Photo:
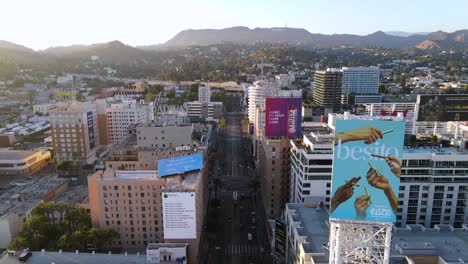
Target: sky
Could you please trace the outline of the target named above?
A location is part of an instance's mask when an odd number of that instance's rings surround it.
[[[23,45],[35,49],[44,49],[51,46],[66,46],[74,44],[83,44],[100,43],[118,40],[130,45],[147,45],[164,43],[179,32],[186,29],[223,28],[236,26],[259,27],[287,27],[304,28],[313,33],[321,33],[325,34],[342,33],[365,35],[379,30],[386,31],[429,32],[440,30],[451,32],[456,30],[468,28],[468,0],[462,0],[298,0],[234,0],[230,1],[220,0],[129,0],[0,0],[0,39]]]

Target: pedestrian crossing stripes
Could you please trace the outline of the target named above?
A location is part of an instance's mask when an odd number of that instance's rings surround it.
[[[257,245],[245,244],[228,244],[224,246],[223,246],[219,249],[220,253],[222,253],[228,255],[232,255],[251,256],[256,256],[261,254],[260,250]]]

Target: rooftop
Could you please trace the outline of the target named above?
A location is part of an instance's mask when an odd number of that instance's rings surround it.
[[[392,241],[394,245],[392,248],[393,255],[399,255],[422,256],[428,255],[433,256],[439,256],[448,262],[458,262],[462,259],[466,264],[468,261],[468,228],[460,229],[456,229],[448,225],[436,225],[435,228],[425,228],[420,225],[410,225],[406,228],[395,228]]]
[[[35,153],[41,150],[16,150],[0,149],[0,160],[18,160],[27,158]]]
[[[90,102],[83,102],[74,101],[70,102],[67,102],[57,103],[57,108],[54,109],[50,111],[50,113],[59,112],[64,112],[62,111],[71,112],[84,112],[88,111],[92,109],[91,107],[92,103]]]
[[[176,175],[166,176],[163,178],[159,177],[158,173],[154,170],[150,170],[128,171],[115,171],[111,169],[108,169],[104,172],[100,171],[95,173],[103,173],[103,177],[98,180],[107,181],[130,181],[135,180],[156,181],[160,181],[164,180],[165,184],[165,191],[175,191],[194,190],[198,183],[202,173],[203,172],[199,170]]]
[[[441,155],[448,154],[468,154],[468,151],[465,149],[450,147],[444,148],[428,146],[420,147],[411,147],[405,146],[403,152],[406,153],[414,153],[433,154],[437,154]]]
[[[157,171],[153,170],[149,170],[127,171],[115,171],[111,169],[108,169],[104,172],[100,172],[103,173],[103,177],[100,178],[100,180],[107,181],[113,181],[117,180],[121,181],[142,180],[160,180],[160,178],[157,174]]]
[[[394,228],[392,239],[391,256],[391,263],[396,263],[399,256],[407,256],[411,257],[426,256],[433,256],[440,257],[447,262],[468,263],[468,227],[456,229],[448,225],[437,225],[433,228],[425,228],[420,225],[409,225],[405,228]],[[328,224],[328,214],[325,209],[321,208],[308,207],[304,204],[286,204],[289,210],[296,210],[293,219],[299,222],[301,227],[297,228],[298,234],[306,236],[307,243],[303,244],[306,253],[321,253],[326,252],[328,258],[328,251],[321,246],[328,243],[328,237],[329,233]],[[318,262],[329,262],[323,260],[320,255],[318,259],[314,256],[314,261],[321,260]]]
[[[77,254],[72,252],[65,252],[61,253],[57,252],[32,252],[32,256],[28,259],[27,264],[48,264],[55,263],[59,264],[63,263],[72,264],[93,264],[97,263],[102,264],[146,264],[147,262],[146,255],[139,255],[129,254],[126,256],[123,254],[103,254],[81,253]],[[25,262],[20,262],[16,256],[11,256],[5,255],[0,258],[0,264],[19,264]]]
[[[35,205],[42,200],[43,197],[59,186],[63,184],[69,180],[66,179],[58,178],[54,175],[48,175],[50,176],[45,176],[36,181],[32,180],[15,184],[17,185],[1,195],[0,196],[0,214],[11,213],[17,213],[21,214],[30,210]]]
[[[80,204],[87,200],[88,196],[88,191],[87,186],[81,185],[77,186],[71,187],[65,192],[64,192],[58,196],[55,200],[57,202],[65,202],[71,204],[71,205]]]
[[[147,250],[155,250],[161,248],[181,248],[186,247],[189,245],[186,243],[149,243],[147,247]]]
[[[296,221],[301,222],[300,227],[296,229],[299,235],[307,237],[304,240],[308,242],[302,244],[306,253],[322,253],[323,256],[314,257],[317,263],[328,262],[328,251],[322,246],[328,243],[328,232],[329,228],[328,221],[328,214],[324,208],[316,207],[309,207],[304,204],[287,204],[289,210],[295,210],[295,213],[292,218]],[[306,223],[314,223],[312,224],[304,224]]]

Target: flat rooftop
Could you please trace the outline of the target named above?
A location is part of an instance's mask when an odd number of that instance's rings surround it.
[[[68,190],[60,194],[55,200],[55,202],[64,202],[68,203],[72,205],[84,203],[88,198],[88,191],[87,186],[81,185],[79,186],[69,187]]]
[[[149,243],[147,247],[147,250],[155,250],[161,248],[183,248],[188,246],[188,244],[186,243]]]
[[[454,228],[448,225],[437,225],[433,228],[425,228],[420,225],[408,225],[408,228],[394,228],[392,239],[391,254],[391,263],[399,263],[398,257],[405,256],[413,257],[430,256],[440,257],[448,262],[460,263],[459,260],[465,261],[461,263],[468,263],[468,228]],[[314,256],[314,261],[328,262],[328,251],[321,246],[328,243],[329,230],[327,225],[328,219],[328,213],[323,209],[319,209],[312,207],[308,207],[304,204],[287,204],[287,208],[296,210],[296,215],[293,216],[294,220],[300,222],[302,227],[297,229],[299,234],[306,236],[307,243],[303,246],[307,253],[318,253],[327,252],[327,257],[326,261],[320,255],[318,258]]]
[[[11,256],[5,255],[0,258],[0,264],[19,264],[23,263],[32,264],[49,264],[53,263],[60,264],[119,264],[146,264],[147,262],[146,255],[142,255],[138,256],[135,254],[129,254],[126,256],[123,254],[102,254],[82,253],[76,254],[73,252],[65,252],[61,253],[57,252],[32,252],[32,256],[25,262],[20,262],[16,256]]]
[[[329,255],[329,251],[322,246],[327,244],[329,240],[328,233],[329,235],[328,214],[324,208],[318,207],[309,207],[304,204],[287,204],[288,208],[295,210],[296,214],[292,216],[294,220],[301,222],[300,228],[296,228],[299,235],[304,236],[307,243],[302,244],[306,253],[321,253],[325,256],[314,256],[314,260],[319,263],[323,263],[328,262]]]
[[[111,175],[102,178],[100,179],[105,181],[110,180],[114,181],[116,180],[120,181],[137,180],[160,180],[160,178],[157,173],[158,172],[153,170],[125,171],[120,171],[106,170],[105,174],[110,173]]]
[[[0,149],[0,160],[18,160],[27,158],[32,155],[34,154],[39,150],[14,150]]]
[[[459,258],[465,262],[463,263],[468,263],[468,229],[456,229],[448,225],[437,225],[433,228],[425,228],[420,225],[410,225],[406,228],[395,228],[392,241],[393,245],[392,250],[393,255],[423,256],[427,254],[439,256],[448,262],[459,262]]]
[[[50,176],[45,176],[35,181],[32,180],[24,182],[16,183],[17,185],[1,195],[0,196],[0,215],[7,213],[17,213],[22,214],[27,212],[41,201],[44,196],[59,186],[67,182],[69,180],[67,179],[58,178],[54,175],[48,175]]]
[[[454,154],[468,154],[468,150],[460,148],[461,149],[450,147],[444,148],[428,146],[420,147],[411,147],[405,146],[403,152],[406,153],[411,153],[432,154],[437,154],[441,155]]]
[[[175,191],[194,190],[198,183],[201,176],[202,172],[201,170],[187,172],[180,174],[173,175],[161,177],[158,175],[157,171],[153,170],[127,171],[114,171],[111,169],[109,169],[104,172],[103,177],[99,178],[99,180],[104,181],[131,181],[135,180],[154,181],[165,181],[165,191]]]

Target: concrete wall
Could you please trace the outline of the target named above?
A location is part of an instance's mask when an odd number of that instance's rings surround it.
[[[192,136],[193,126],[178,126],[176,127],[137,127],[137,143],[140,148],[146,148],[150,149],[159,148],[165,148],[183,146],[192,146]]]

